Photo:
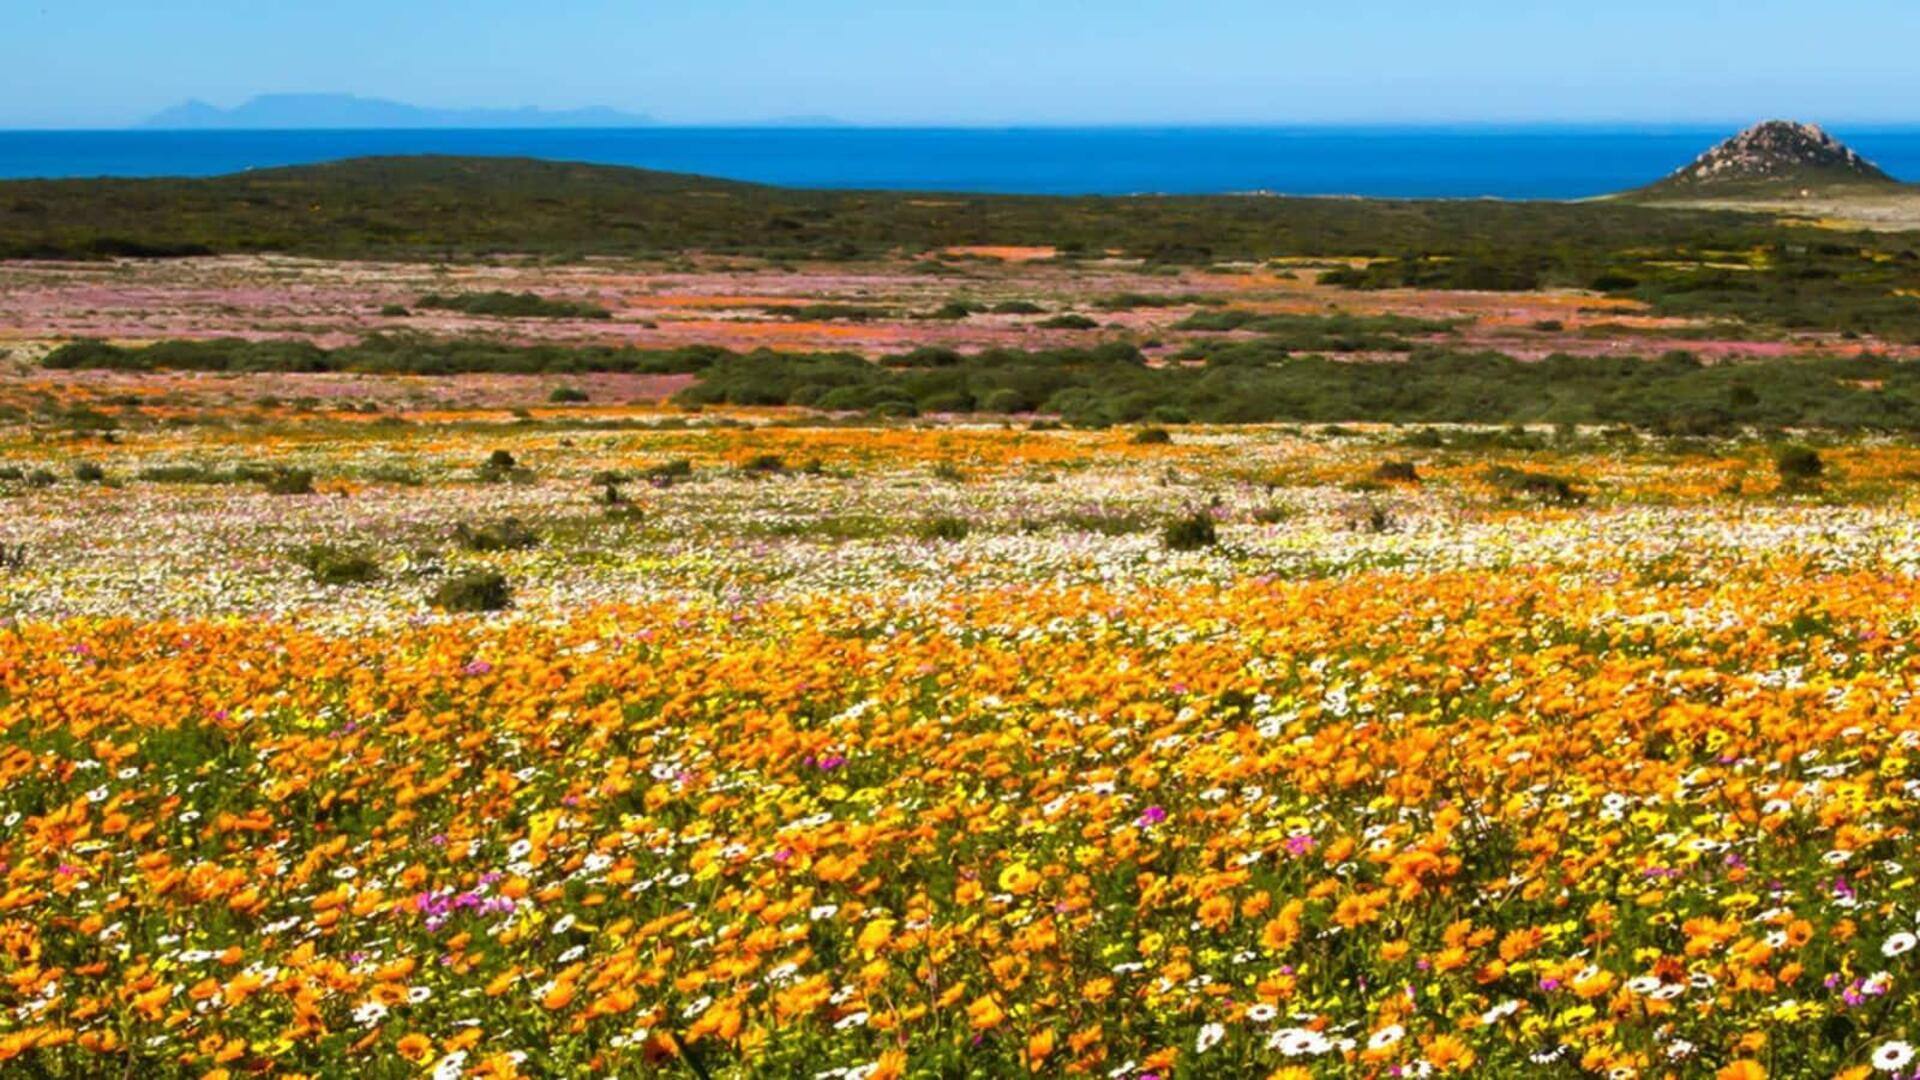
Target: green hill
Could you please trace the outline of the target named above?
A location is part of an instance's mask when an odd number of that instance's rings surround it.
[[[430,259],[521,253],[555,256],[652,255],[690,251],[829,259],[972,244],[1038,244],[1091,255],[1115,250],[1161,262],[1318,255],[1477,254],[1583,248],[1614,242],[1639,244],[1750,243],[1761,219],[1732,214],[1677,212],[1624,205],[1464,200],[1376,200],[1247,196],[1175,197],[1061,197],[800,190],[619,167],[501,158],[403,157],[362,159],[202,178],[0,181],[0,258],[76,258],[276,252],[324,257]]]

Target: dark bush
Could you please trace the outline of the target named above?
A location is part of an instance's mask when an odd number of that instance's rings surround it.
[[[689,459],[677,458],[651,466],[645,472],[646,477],[658,484],[669,484],[675,480],[690,477],[694,471]]]
[[[382,577],[379,561],[368,553],[338,548],[329,545],[315,544],[295,554],[294,561],[307,570],[316,582],[324,585],[337,586],[370,583]]]
[[[1097,328],[1100,324],[1095,320],[1079,313],[1066,313],[1048,318],[1033,324],[1040,328],[1047,329],[1088,330]]]
[[[435,589],[431,597],[431,605],[450,613],[473,613],[503,610],[511,605],[511,590],[505,575],[494,571],[477,571],[459,575],[444,582]]]
[[[971,531],[971,526],[967,519],[951,515],[939,515],[923,520],[916,529],[916,535],[924,540],[950,542],[954,542],[965,539]]]
[[[560,404],[584,403],[590,400],[589,395],[581,389],[563,386],[555,388],[548,397],[549,403]]]
[[[1484,475],[1488,483],[1515,496],[1524,496],[1543,502],[1571,505],[1586,502],[1587,495],[1577,488],[1573,480],[1556,475],[1514,468],[1510,466],[1496,465],[1487,469]]]
[[[104,469],[96,463],[83,461],[75,463],[72,467],[71,474],[76,481],[83,483],[101,483],[107,478]]]
[[[477,552],[499,552],[531,549],[539,544],[540,536],[533,528],[513,516],[497,522],[475,525],[463,522],[455,526],[453,539],[466,549]]]
[[[1162,535],[1163,543],[1168,549],[1176,551],[1194,551],[1213,546],[1217,541],[1217,531],[1215,522],[1211,514],[1203,511],[1196,511],[1170,522],[1164,529]]]
[[[1825,473],[1825,463],[1816,450],[1806,446],[1796,445],[1783,448],[1775,455],[1774,466],[1777,475],[1785,482],[1810,482],[1818,479]]]
[[[1134,445],[1164,445],[1171,444],[1173,440],[1171,434],[1167,429],[1155,426],[1142,428],[1134,432],[1130,440]]]
[[[274,495],[308,495],[314,492],[314,473],[310,470],[302,468],[285,468],[274,471],[263,483],[267,492]]]
[[[508,318],[569,318],[608,319],[612,313],[597,304],[574,301],[549,299],[530,292],[512,293],[501,291],[486,292],[445,295],[434,294],[421,297],[415,305],[420,308],[450,310],[473,315]]]
[[[1415,463],[1408,461],[1390,461],[1381,463],[1371,472],[1371,479],[1384,483],[1418,483],[1420,479]]]

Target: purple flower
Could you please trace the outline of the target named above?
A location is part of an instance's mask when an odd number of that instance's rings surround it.
[[[1169,815],[1160,805],[1151,805],[1140,815],[1139,824],[1144,827],[1156,825],[1165,821]]]

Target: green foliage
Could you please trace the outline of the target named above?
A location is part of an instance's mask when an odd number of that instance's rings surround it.
[[[1175,325],[1175,329],[1198,331],[1248,330],[1267,335],[1267,344],[1291,351],[1333,352],[1379,351],[1413,351],[1415,344],[1402,335],[1430,335],[1451,333],[1457,324],[1455,320],[1429,320],[1396,315],[1359,316],[1344,314],[1323,316],[1288,314],[1265,314],[1239,309],[1195,313]]]
[[[29,180],[0,183],[0,258],[158,257],[272,251],[331,257],[449,258],[506,252],[621,255],[697,250],[766,256],[839,258],[961,245],[1049,243],[1067,252],[1119,251],[1155,262],[1206,265],[1221,259],[1409,252],[1525,261],[1526,253],[1572,247],[1615,251],[1698,243],[1735,251],[1782,230],[1762,216],[1605,203],[1297,199],[1235,196],[1068,197],[961,195],[930,200],[908,193],[792,190],[638,169],[526,160],[414,156],[360,159],[196,179]]]
[[[1210,306],[1224,304],[1224,300],[1218,297],[1201,294],[1149,294],[1134,292],[1127,292],[1097,298],[1091,303],[1096,309],[1104,311],[1124,311],[1142,308],[1163,308],[1189,306]]]
[[[511,589],[505,576],[497,571],[474,571],[448,579],[436,588],[430,598],[431,605],[450,613],[473,613],[503,610],[510,606],[512,601]]]
[[[476,470],[477,479],[487,483],[529,483],[535,476],[530,469],[522,467],[512,453],[504,449],[495,449],[489,456]]]
[[[638,374],[684,373],[700,370],[728,351],[714,347],[693,346],[670,350],[645,350],[599,346],[515,345],[476,339],[438,339],[409,334],[373,335],[356,344],[328,351],[305,341],[257,341],[236,339],[162,341],[148,346],[124,347],[91,340],[76,341],[57,348],[41,361],[46,368],[74,370],[285,372],[346,372],[400,374],[620,372]]]
[[[1164,445],[1171,444],[1173,440],[1170,432],[1163,427],[1151,426],[1136,430],[1131,437],[1130,442],[1136,445]]]
[[[379,561],[369,553],[321,544],[315,544],[301,550],[294,555],[295,563],[306,569],[316,583],[332,586],[364,584],[376,581],[382,576]]]
[[[269,494],[278,495],[307,495],[313,493],[315,476],[311,470],[303,468],[281,468],[273,471],[264,481],[264,487]]]
[[[225,469],[203,464],[186,462],[144,466],[136,474],[137,479],[144,482],[166,484],[208,484],[213,485],[251,482],[266,483],[273,475],[272,470],[260,465],[241,464]]]
[[[70,473],[76,481],[82,483],[100,483],[106,480],[106,474],[103,467],[93,462],[82,461],[74,463]]]
[[[452,311],[473,315],[504,318],[609,319],[612,313],[597,304],[576,301],[551,299],[529,292],[486,291],[473,293],[432,294],[419,298],[415,306],[419,308]]]
[[[916,529],[916,535],[925,540],[953,542],[965,539],[971,531],[971,526],[967,519],[951,515],[938,515],[922,521]]]
[[[1486,470],[1485,477],[1489,484],[1516,497],[1524,497],[1543,502],[1564,505],[1575,505],[1586,501],[1587,495],[1577,488],[1575,481],[1565,477],[1534,471],[1517,469],[1507,465],[1496,465]]]
[[[1173,412],[1195,423],[1309,422],[1611,424],[1679,434],[1735,433],[1742,427],[1816,426],[1834,429],[1920,431],[1920,365],[1870,357],[1793,359],[1707,364],[1684,352],[1655,358],[1563,356],[1525,362],[1498,354],[1418,349],[1401,362],[1359,364],[1301,355],[1255,340],[1216,347],[1206,365],[1147,366],[1136,349],[1122,344],[1041,352],[985,351],[936,368],[905,368],[835,355],[733,357],[718,361],[676,399],[685,404],[808,405],[831,409],[867,409],[894,402],[916,411],[1053,413],[1078,424],[1136,423]],[[1537,446],[1540,438],[1524,434],[1497,438]]]
[[[562,386],[554,389],[550,394],[548,399],[550,403],[559,404],[587,403],[591,397],[583,390],[574,387]]]
[[[1805,446],[1795,445],[1782,448],[1775,456],[1774,467],[1777,475],[1785,482],[1807,482],[1819,479],[1825,473],[1825,463],[1816,450]]]
[[[1065,313],[1041,320],[1033,325],[1043,329],[1090,330],[1100,326],[1097,321],[1087,316],[1075,313]]]
[[[1383,483],[1417,483],[1421,480],[1416,466],[1412,461],[1383,461],[1372,470],[1371,479]]]
[[[454,540],[467,550],[483,553],[524,550],[537,546],[541,540],[538,532],[516,517],[509,517],[497,522],[477,524],[462,522],[456,525],[453,535]]]
[[[693,471],[691,460],[684,458],[677,458],[651,466],[645,471],[645,476],[656,483],[666,484],[678,479],[690,477]]]
[[[1212,515],[1204,511],[1196,511],[1176,519],[1165,526],[1162,533],[1163,544],[1171,551],[1193,551],[1211,547],[1217,543],[1217,529]]]
[[[844,321],[863,322],[891,317],[892,313],[889,309],[877,306],[836,303],[814,303],[799,305],[778,305],[765,308],[769,314],[797,321]]]

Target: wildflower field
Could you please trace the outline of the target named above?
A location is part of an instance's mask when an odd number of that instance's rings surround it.
[[[1914,629],[1920,591],[1920,449],[1863,439],[1786,452],[1776,442],[1659,440],[1629,433],[1276,427],[1068,430],[995,423],[840,426],[774,412],[638,412],[609,417],[419,414],[403,425],[316,418],[252,426],[158,426],[77,442],[14,429],[0,450],[0,1071],[19,1076],[461,1076],[910,1077],[1865,1076],[1913,1072],[1920,905],[1911,849],[1920,801]]]

